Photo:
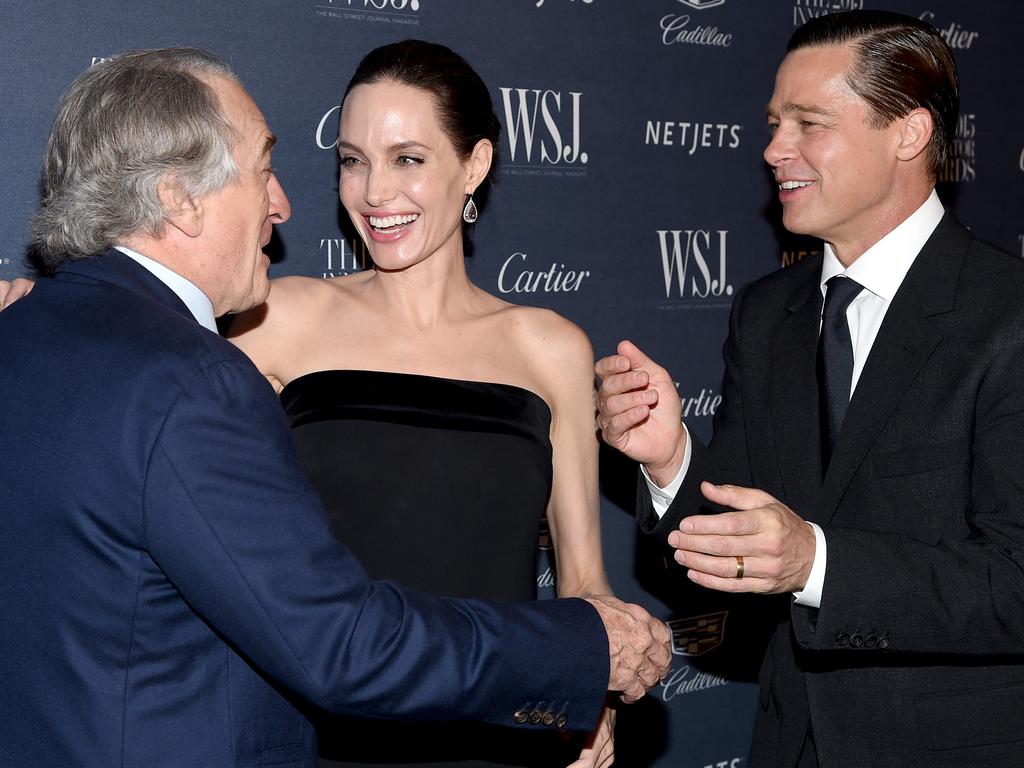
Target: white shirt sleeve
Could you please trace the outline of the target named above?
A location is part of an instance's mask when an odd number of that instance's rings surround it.
[[[826,541],[822,529],[816,524],[806,521],[813,529],[815,536],[816,546],[814,559],[807,583],[802,591],[792,593],[796,604],[808,607],[820,608],[826,567],[827,553]]]
[[[641,463],[641,471],[651,495],[654,511],[659,519],[663,517],[677,494],[688,471],[692,456],[692,452],[690,435],[685,423],[682,424],[686,439],[682,464],[675,478],[664,488],[660,487],[652,481],[645,467]]]

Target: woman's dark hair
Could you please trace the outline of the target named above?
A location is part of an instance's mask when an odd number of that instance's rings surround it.
[[[501,127],[493,108],[489,91],[480,77],[462,57],[443,45],[417,40],[406,40],[376,48],[366,55],[359,64],[346,89],[342,104],[352,89],[359,85],[392,82],[410,86],[429,93],[434,100],[442,129],[463,161],[467,159],[480,139],[488,139],[494,147],[494,159],[486,182],[493,173],[497,156]],[[487,184],[481,183],[479,192],[486,193]]]
[[[933,179],[938,178],[943,166],[951,156],[959,109],[958,80],[952,52],[937,30],[925,22],[906,15],[885,11],[856,10],[816,17],[796,30],[787,45],[787,52],[805,47],[851,45],[855,57],[847,77],[848,85],[871,106],[874,127],[884,127],[918,107],[926,108],[931,114],[934,127],[929,149],[930,169]]]

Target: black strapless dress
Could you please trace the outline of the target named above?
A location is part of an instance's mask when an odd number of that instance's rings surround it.
[[[536,598],[538,529],[551,489],[550,409],[538,395],[517,386],[405,374],[354,370],[313,372],[289,383],[280,395],[292,428],[301,466],[323,500],[336,536],[359,558],[372,578],[387,579],[427,592],[463,597],[521,600]],[[318,724],[321,756],[346,763],[322,762],[324,766],[365,764],[424,765],[565,765],[578,757],[579,741],[567,742],[557,734],[500,728],[468,723],[411,724],[323,717]]]

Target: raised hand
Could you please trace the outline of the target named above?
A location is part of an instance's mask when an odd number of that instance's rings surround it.
[[[621,341],[616,349],[619,354],[603,358],[596,363],[595,371],[601,382],[597,395],[597,427],[606,443],[646,466],[652,480],[663,486],[668,484],[681,466],[685,450],[686,434],[681,424],[681,403],[673,381],[666,371],[647,356],[630,341]]]
[[[640,606],[624,602],[608,595],[591,595],[585,597],[597,610],[604,624],[609,640],[610,670],[609,690],[621,692],[623,701],[630,703],[639,699],[652,687],[667,675],[671,665],[670,631],[664,623],[654,618]]]

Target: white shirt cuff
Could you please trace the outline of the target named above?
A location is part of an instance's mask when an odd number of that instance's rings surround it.
[[[652,481],[645,467],[641,464],[641,471],[651,495],[654,510],[659,520],[663,517],[677,494],[688,471],[691,460],[692,453],[690,436],[685,423],[682,424],[686,440],[682,464],[675,478],[664,488],[660,487]]]
[[[793,593],[796,604],[808,607],[820,608],[826,567],[827,553],[826,541],[822,529],[814,523],[805,521],[814,530],[816,545],[815,554],[808,580],[803,590]]]

